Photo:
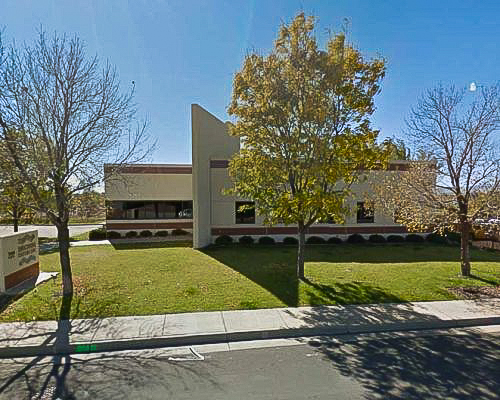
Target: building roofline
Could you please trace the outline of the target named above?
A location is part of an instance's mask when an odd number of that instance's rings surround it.
[[[104,164],[104,172],[111,172],[116,166],[120,173],[137,174],[192,174],[192,164],[132,164],[124,165],[108,164]]]
[[[146,163],[137,164],[133,163],[135,164],[127,164],[121,165],[124,169],[125,168],[138,166],[136,167],[192,167],[192,164],[183,164],[163,163],[152,164]],[[106,167],[121,166],[118,164],[107,163],[103,165]]]

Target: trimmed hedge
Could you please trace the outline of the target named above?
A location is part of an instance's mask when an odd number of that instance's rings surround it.
[[[171,235],[174,236],[179,236],[188,235],[188,232],[182,229],[173,229]]]
[[[427,235],[425,240],[431,243],[438,244],[447,244],[447,241],[445,237],[436,233],[432,233],[428,235]]]
[[[250,236],[243,236],[239,238],[239,243],[242,244],[252,244],[254,243],[254,239]]]
[[[89,240],[94,241],[103,240],[107,239],[105,238],[107,237],[105,228],[97,228],[99,229],[95,229],[89,232]]]
[[[157,231],[155,234],[156,237],[167,237],[168,235],[168,231],[164,230],[159,230],[161,231]]]
[[[387,238],[387,242],[390,243],[403,243],[405,242],[405,238],[403,236],[399,235],[389,235]]]
[[[264,236],[259,238],[258,243],[262,245],[271,245],[275,244],[275,240],[271,237],[267,236]]]
[[[106,235],[108,239],[120,239],[122,237],[120,233],[115,231],[108,231]]]
[[[378,234],[374,234],[369,236],[369,242],[378,244],[382,243],[386,243],[387,240],[386,239],[384,236]]]
[[[322,237],[314,236],[310,236],[306,241],[307,244],[325,244],[326,242]]]
[[[405,239],[406,242],[415,243],[422,243],[426,240],[421,235],[413,234],[408,234]]]
[[[327,241],[327,243],[332,244],[341,244],[343,243],[342,239],[334,236],[332,237],[330,237]]]
[[[144,238],[151,237],[153,236],[152,232],[148,230],[145,230],[141,231],[139,235]]]
[[[128,231],[125,235],[126,238],[136,238],[138,235],[139,234],[135,231]]]
[[[352,244],[356,244],[365,243],[366,241],[366,239],[360,234],[352,234],[347,238],[347,242]]]
[[[297,238],[293,237],[285,237],[283,240],[283,244],[288,245],[297,245],[298,243],[298,242]]]
[[[231,236],[225,235],[220,235],[222,236],[218,236],[215,240],[215,244],[219,245],[223,245],[230,244],[233,242],[233,238]]]

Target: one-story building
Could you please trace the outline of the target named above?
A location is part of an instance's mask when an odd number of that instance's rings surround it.
[[[223,122],[198,105],[193,104],[191,109],[192,115],[192,164],[136,164],[123,167],[120,178],[107,181],[105,187],[107,206],[106,226],[108,231],[116,231],[124,234],[129,231],[149,230],[153,233],[160,230],[182,229],[193,233],[193,247],[198,248],[211,244],[219,235],[230,235],[236,239],[245,235],[254,237],[271,236],[280,242],[284,237],[296,235],[298,229],[294,226],[276,225],[271,227],[263,225],[263,219],[252,210],[240,211],[240,205],[249,204],[247,200],[224,195],[222,190],[231,186],[228,170],[229,159],[239,150],[239,138],[228,135],[228,122]],[[368,235],[376,233],[385,235],[406,233],[406,228],[393,222],[393,216],[370,209],[364,199],[364,195],[369,189],[368,183],[361,183],[353,186],[354,197],[352,206],[357,212],[347,218],[346,224],[318,223],[309,228],[308,236],[321,236],[325,238],[335,236],[343,238],[354,233]],[[391,162],[389,170],[396,171],[405,168],[406,161]],[[112,165],[106,165],[104,170],[112,168]],[[369,174],[380,173],[376,171]]]

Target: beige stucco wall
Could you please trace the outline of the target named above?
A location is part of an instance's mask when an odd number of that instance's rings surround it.
[[[118,178],[106,182],[105,187],[106,200],[149,200],[153,201],[170,200],[192,200],[192,178],[191,174],[149,174],[145,173],[137,174],[129,174],[127,173]]]
[[[229,174],[227,169],[219,168],[212,168],[210,174],[212,207],[211,214],[212,227],[240,227],[249,225],[235,224],[235,201],[242,200],[232,196],[224,196],[223,189],[228,189],[231,185]],[[380,172],[369,172],[369,180],[352,185],[353,196],[348,199],[348,203],[354,212],[346,218],[346,223],[342,226],[358,226],[362,225],[395,226],[392,216],[385,214],[379,210],[375,209],[374,223],[362,224],[358,224],[356,220],[357,219],[356,212],[357,202],[366,200],[366,194],[372,191],[370,182],[378,178]],[[250,225],[257,227],[263,225],[263,217],[256,215],[256,223]],[[340,226],[333,224],[319,224],[322,226]],[[397,173],[392,171],[386,173]],[[284,226],[279,224],[275,226]]]
[[[212,207],[216,215],[223,211],[224,206],[219,204],[211,204],[211,194],[212,190],[210,160],[228,160],[235,152],[239,151],[239,138],[228,135],[228,125],[198,105],[193,103],[191,110],[192,114],[192,155],[193,173],[192,177],[193,209],[193,247],[197,249],[211,244]]]

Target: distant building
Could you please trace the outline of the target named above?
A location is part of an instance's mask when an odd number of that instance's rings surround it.
[[[227,168],[229,160],[239,149],[239,138],[228,135],[228,124],[221,121],[195,103],[192,107],[192,165],[182,164],[135,164],[124,167],[119,178],[106,182],[105,191],[107,206],[106,224],[108,231],[117,231],[123,234],[131,230],[149,230],[153,232],[160,230],[184,229],[193,233],[193,247],[198,248],[211,244],[218,235],[229,235],[237,238],[244,235],[249,235],[255,238],[262,236],[273,236],[277,240],[297,234],[296,226],[275,225],[271,227],[263,225],[263,218],[257,215],[254,210],[239,211],[240,205],[253,203],[248,199],[240,199],[222,194],[222,189],[231,187],[231,183]],[[348,218],[345,224],[336,224],[332,221],[315,224],[309,228],[308,235],[322,236],[326,238],[332,236],[344,237],[353,233],[368,234],[384,234],[405,233],[406,229],[402,226],[394,223],[392,217],[368,208],[363,199],[363,195],[370,188],[367,183],[353,185],[355,197],[353,207],[358,211]],[[408,162],[404,161],[391,162],[390,170],[404,169]],[[106,164],[105,170],[114,167]]]

